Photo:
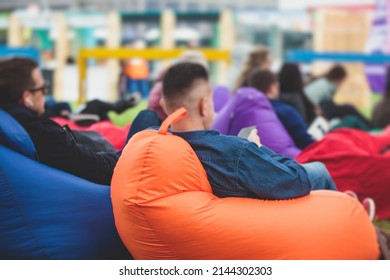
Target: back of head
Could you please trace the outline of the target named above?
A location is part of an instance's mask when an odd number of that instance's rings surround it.
[[[246,63],[247,66],[252,66],[252,69],[257,67],[262,68],[267,68],[265,64],[268,62],[269,56],[270,55],[269,51],[266,47],[262,46],[259,46],[255,48],[250,52],[247,60]]]
[[[27,58],[13,58],[0,61],[0,105],[11,104],[19,103],[22,98],[24,92],[30,88],[34,87],[35,82],[34,81],[32,75],[33,70],[39,66],[35,61]]]
[[[280,91],[284,93],[302,93],[303,95],[303,81],[300,70],[298,64],[294,63],[284,63],[279,72],[278,76],[280,87]]]
[[[268,70],[256,69],[250,75],[248,79],[248,85],[255,88],[265,94],[267,94],[268,90],[269,90],[270,86],[278,82],[275,74]]]
[[[186,107],[189,111],[191,108],[191,106],[195,105],[196,100],[202,96],[192,96],[191,93],[198,82],[203,81],[208,82],[208,74],[205,68],[201,65],[197,63],[183,62],[184,63],[179,63],[172,66],[168,69],[163,80],[163,95],[164,101],[168,110],[173,111],[181,107]]]
[[[316,110],[315,106],[307,97],[304,93],[304,84],[301,72],[298,64],[294,63],[284,63],[278,75],[279,82],[280,92],[286,94],[299,94],[303,102],[305,112],[303,113],[307,122],[311,123],[316,116]]]
[[[248,77],[253,70],[258,69],[269,69],[270,65],[270,55],[269,51],[266,47],[262,46],[257,46],[259,47],[254,48],[249,54],[247,59],[237,79],[233,92],[237,90],[241,87],[246,86],[248,81]]]
[[[334,82],[341,81],[345,78],[347,77],[347,73],[344,67],[340,65],[336,65],[332,67],[325,76],[328,80]]]

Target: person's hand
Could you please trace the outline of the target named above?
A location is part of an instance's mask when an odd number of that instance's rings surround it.
[[[258,147],[261,147],[262,145],[260,141],[260,137],[258,135],[258,130],[255,128],[254,128],[249,135],[248,138],[249,141],[254,143],[258,145]]]

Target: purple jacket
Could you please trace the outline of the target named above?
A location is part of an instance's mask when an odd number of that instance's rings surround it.
[[[215,112],[219,112],[227,103],[231,95],[229,91],[226,87],[222,86],[215,86],[213,90],[213,96],[214,108]]]
[[[299,154],[301,150],[296,147],[293,141],[274,111],[272,106],[265,95],[253,88],[241,88],[229,99],[227,103],[217,114],[214,122],[213,129],[219,130],[222,134],[231,135],[237,135],[242,128],[255,125],[258,130],[258,134],[263,145],[276,152],[282,154],[291,158],[295,158]]]

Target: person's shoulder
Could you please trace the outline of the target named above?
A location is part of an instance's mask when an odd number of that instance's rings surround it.
[[[298,113],[297,109],[293,106],[290,104],[284,102],[280,102],[282,103],[281,107],[282,105],[283,109],[291,114],[295,114]]]
[[[280,110],[284,111],[288,111],[295,110],[294,107],[286,102],[279,100],[272,100],[271,103],[273,106],[274,107]]]
[[[283,102],[285,100],[292,101],[293,101],[301,99],[301,95],[300,93],[295,91],[290,91],[292,92],[280,92],[280,98]]]
[[[318,78],[316,79],[315,79],[311,81],[307,84],[306,84],[304,88],[306,89],[309,88],[320,86],[325,83],[326,83],[326,79],[322,78]]]

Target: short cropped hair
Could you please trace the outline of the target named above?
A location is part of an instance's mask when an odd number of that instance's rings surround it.
[[[28,58],[10,58],[12,59],[0,60],[0,105],[18,103],[21,99],[25,91],[34,87],[35,82],[32,76],[33,70],[39,66],[35,61]]]
[[[275,74],[268,70],[263,70],[259,69],[252,72],[248,80],[248,85],[255,88],[265,94],[267,94],[267,92],[272,84],[274,84],[278,82],[277,76]]]
[[[168,101],[173,101],[187,95],[191,89],[194,83],[198,80],[203,80],[207,81],[209,80],[207,71],[203,66],[197,63],[185,62],[173,65],[169,68],[164,77],[163,82],[163,94],[164,98]]]

